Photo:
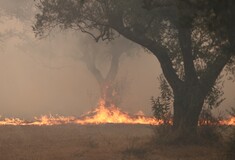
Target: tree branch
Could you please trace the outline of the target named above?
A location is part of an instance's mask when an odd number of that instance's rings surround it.
[[[121,16],[113,15],[109,14],[109,22],[112,28],[113,28],[122,35],[128,39],[146,48],[152,52],[158,59],[160,63],[163,73],[170,85],[173,89],[177,89],[178,86],[182,84],[182,81],[180,80],[173,67],[173,65],[168,54],[168,50],[164,47],[160,45],[152,40],[148,39],[144,34],[136,33],[133,32],[135,31],[130,31],[128,28],[124,27],[124,25],[122,21],[122,17]]]
[[[202,89],[206,95],[208,93],[215,83],[216,80],[224,68],[231,58],[232,57],[232,53],[231,52],[226,54],[225,53],[223,54],[218,55],[215,60],[214,63],[209,64],[206,70],[207,71],[203,73],[201,77],[200,82]]]

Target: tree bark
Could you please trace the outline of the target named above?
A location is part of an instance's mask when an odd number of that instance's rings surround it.
[[[197,129],[199,117],[204,101],[206,94],[202,93],[202,91],[199,86],[193,86],[183,85],[178,91],[174,91],[174,108],[173,129],[173,141],[189,143],[191,142],[194,143],[197,138]]]

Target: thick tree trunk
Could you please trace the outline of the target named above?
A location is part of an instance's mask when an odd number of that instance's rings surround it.
[[[193,86],[195,87],[183,87],[179,90],[174,92],[174,108],[173,129],[173,135],[172,137],[174,141],[185,143],[195,142],[196,139],[197,141],[197,127],[200,113],[202,109],[203,103],[206,96],[206,95],[202,93],[202,92],[198,86]]]

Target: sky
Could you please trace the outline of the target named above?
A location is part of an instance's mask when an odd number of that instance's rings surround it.
[[[94,51],[99,53],[112,51],[112,44],[102,43],[98,44],[86,35],[71,30],[63,32],[57,31],[43,39],[36,38],[32,30],[32,26],[35,21],[34,16],[37,11],[33,4],[33,1],[25,0],[1,0],[0,3],[0,95],[0,115],[7,117],[12,117],[29,118],[46,114],[56,114],[68,116],[71,115],[78,116],[96,107],[98,96],[99,98],[99,87],[93,76],[88,70],[83,62],[78,58],[82,53]],[[123,96],[124,98],[120,108],[131,113],[135,113],[141,110],[148,115],[152,115],[150,98],[153,96],[157,97],[159,93],[157,78],[161,71],[158,61],[152,54],[148,53],[142,48],[135,44],[130,43],[132,56],[123,56],[121,60],[118,78],[126,80],[128,85]],[[233,93],[235,90],[235,84],[230,81],[225,81],[225,94],[226,100],[222,105],[222,110],[235,105],[235,96]],[[124,44],[118,43],[120,47]]]

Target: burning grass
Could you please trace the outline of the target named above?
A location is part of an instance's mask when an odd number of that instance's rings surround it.
[[[97,108],[96,109],[85,114],[81,117],[77,118],[72,116],[67,117],[63,116],[57,116],[59,115],[53,116],[52,115],[46,116],[46,115],[39,117],[35,117],[33,121],[27,121],[17,118],[7,118],[0,120],[0,125],[23,125],[21,126],[30,125],[38,126],[47,125],[51,125],[72,124],[78,124],[82,125],[91,124],[105,124],[109,123],[116,124],[137,124],[158,125],[163,123],[163,121],[162,120],[158,120],[152,117],[148,117],[143,115],[131,115],[125,112],[121,111],[122,110],[115,106],[106,107],[105,105],[105,101],[104,100],[100,100],[100,101]]]
[[[44,125],[48,126],[52,125],[73,124],[85,125],[90,124],[109,124],[107,123],[116,124],[135,124],[156,125],[160,125],[166,122],[162,119],[159,120],[155,118],[146,116],[142,114],[132,115],[126,112],[124,112],[119,108],[115,106],[111,105],[110,107],[106,107],[105,105],[105,101],[101,99],[98,104],[98,107],[80,117],[68,116],[68,117],[56,115],[56,116],[49,115],[49,116],[45,115],[40,117],[35,117],[33,121],[28,121],[17,118],[8,118],[0,119],[0,125],[11,125],[18,126],[16,125],[27,126],[42,126]],[[231,116],[230,118],[222,120],[219,121],[219,125],[235,125],[235,117]],[[205,124],[209,124],[211,122],[205,121]],[[169,124],[172,124],[172,120],[169,120]],[[201,124],[204,124],[204,121],[202,121]]]

